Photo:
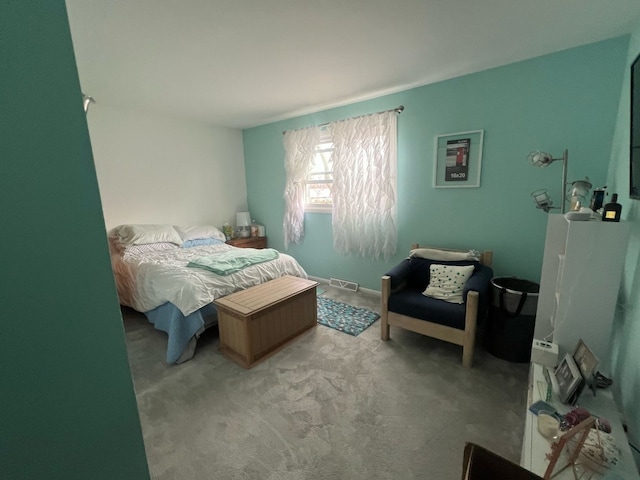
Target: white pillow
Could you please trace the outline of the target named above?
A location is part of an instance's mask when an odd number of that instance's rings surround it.
[[[114,228],[111,233],[116,236],[120,244],[125,247],[132,245],[136,245],[168,242],[173,243],[179,246],[182,244],[182,239],[175,229],[170,225],[161,225],[125,224]]]
[[[474,269],[474,265],[462,266],[432,264],[430,267],[430,280],[429,284],[423,293],[423,295],[453,303],[463,304],[463,292],[464,286],[468,279],[472,276]]]
[[[463,261],[465,260],[478,261],[480,257],[480,253],[475,250],[470,250],[466,252],[453,251],[425,248],[412,249],[410,253],[410,258],[416,257],[439,261]]]
[[[175,228],[178,233],[184,242],[191,240],[199,240],[209,238],[214,238],[225,242],[226,238],[225,235],[220,230],[214,226],[208,225],[188,225],[186,226],[176,226]]]
[[[179,245],[169,242],[160,242],[156,243],[134,245],[131,245],[125,248],[124,255],[138,254],[142,254],[151,252],[169,250],[176,249],[180,248]]]

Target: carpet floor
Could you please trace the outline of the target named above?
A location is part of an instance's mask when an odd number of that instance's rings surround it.
[[[419,479],[454,480],[461,478],[464,442],[473,441],[511,460],[519,462],[526,407],[528,365],[506,362],[490,355],[478,344],[472,370],[461,367],[461,347],[391,327],[391,341],[381,342],[379,320],[356,338],[319,325],[273,356],[247,371],[219,354],[217,328],[208,329],[199,340],[195,357],[182,365],[165,365],[166,335],[154,329],[141,314],[123,308],[127,344],[151,476],[153,480],[252,479],[294,480],[301,479]],[[322,284],[326,297],[379,312],[379,297],[361,292],[351,293]]]

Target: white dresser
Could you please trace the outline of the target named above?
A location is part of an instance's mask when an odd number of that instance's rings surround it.
[[[578,401],[580,405],[588,410],[591,414],[608,420],[612,428],[612,434],[620,451],[620,463],[609,472],[625,480],[640,479],[620,418],[620,414],[612,397],[611,391],[607,389],[598,389],[595,398],[591,390],[585,390]],[[538,385],[538,381],[546,386],[542,365],[532,363],[530,372],[527,411],[520,465],[542,477],[548,465],[546,454],[551,451],[551,444],[537,431],[537,416],[528,410],[528,406],[538,400],[542,399]],[[561,404],[554,395],[549,402],[563,415],[574,407]],[[553,480],[574,479],[573,474],[569,468],[561,475],[556,476]],[[597,474],[594,478],[600,478]]]
[[[534,335],[538,339],[546,339],[558,344],[560,359],[567,353],[572,353],[579,340],[583,339],[601,362],[598,369],[605,375],[610,375],[608,359],[611,330],[629,235],[629,224],[625,222],[569,221],[561,214],[549,214]]]

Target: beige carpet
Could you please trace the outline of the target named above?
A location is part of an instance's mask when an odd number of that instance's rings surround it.
[[[154,480],[253,479],[416,479],[459,480],[462,469],[462,455],[465,441],[473,441],[518,463],[524,424],[528,365],[511,363],[493,357],[477,345],[474,369],[461,367],[461,348],[392,327],[390,342],[381,342],[379,320],[356,338],[320,325],[280,352],[248,371],[238,366],[218,353],[217,328],[212,328],[200,339],[195,357],[182,365],[168,366],[164,363],[166,337],[137,313],[124,308],[128,346],[150,470]],[[379,297],[360,293],[354,294],[322,284],[328,297],[379,312]]]

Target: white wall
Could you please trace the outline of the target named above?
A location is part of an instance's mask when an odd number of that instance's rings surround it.
[[[88,115],[88,122],[106,227],[108,229],[123,223],[160,223],[183,224],[204,222],[219,226],[226,222],[234,224],[235,212],[247,208],[247,196],[241,130],[217,127],[185,119],[116,108],[97,103],[91,105]]]
[[[640,310],[640,235],[640,201],[629,199],[629,186],[630,168],[629,161],[631,64],[640,51],[640,22],[630,38],[624,74],[624,82],[622,86],[607,181],[607,191],[619,193],[618,201],[622,206],[622,220],[629,223],[631,231],[622,278],[614,321],[614,332],[612,337],[611,360],[613,368],[614,387],[628,427],[628,435],[631,442],[636,446],[640,445],[640,409],[637,402],[640,397]],[[640,466],[640,455],[636,455],[636,460]]]

